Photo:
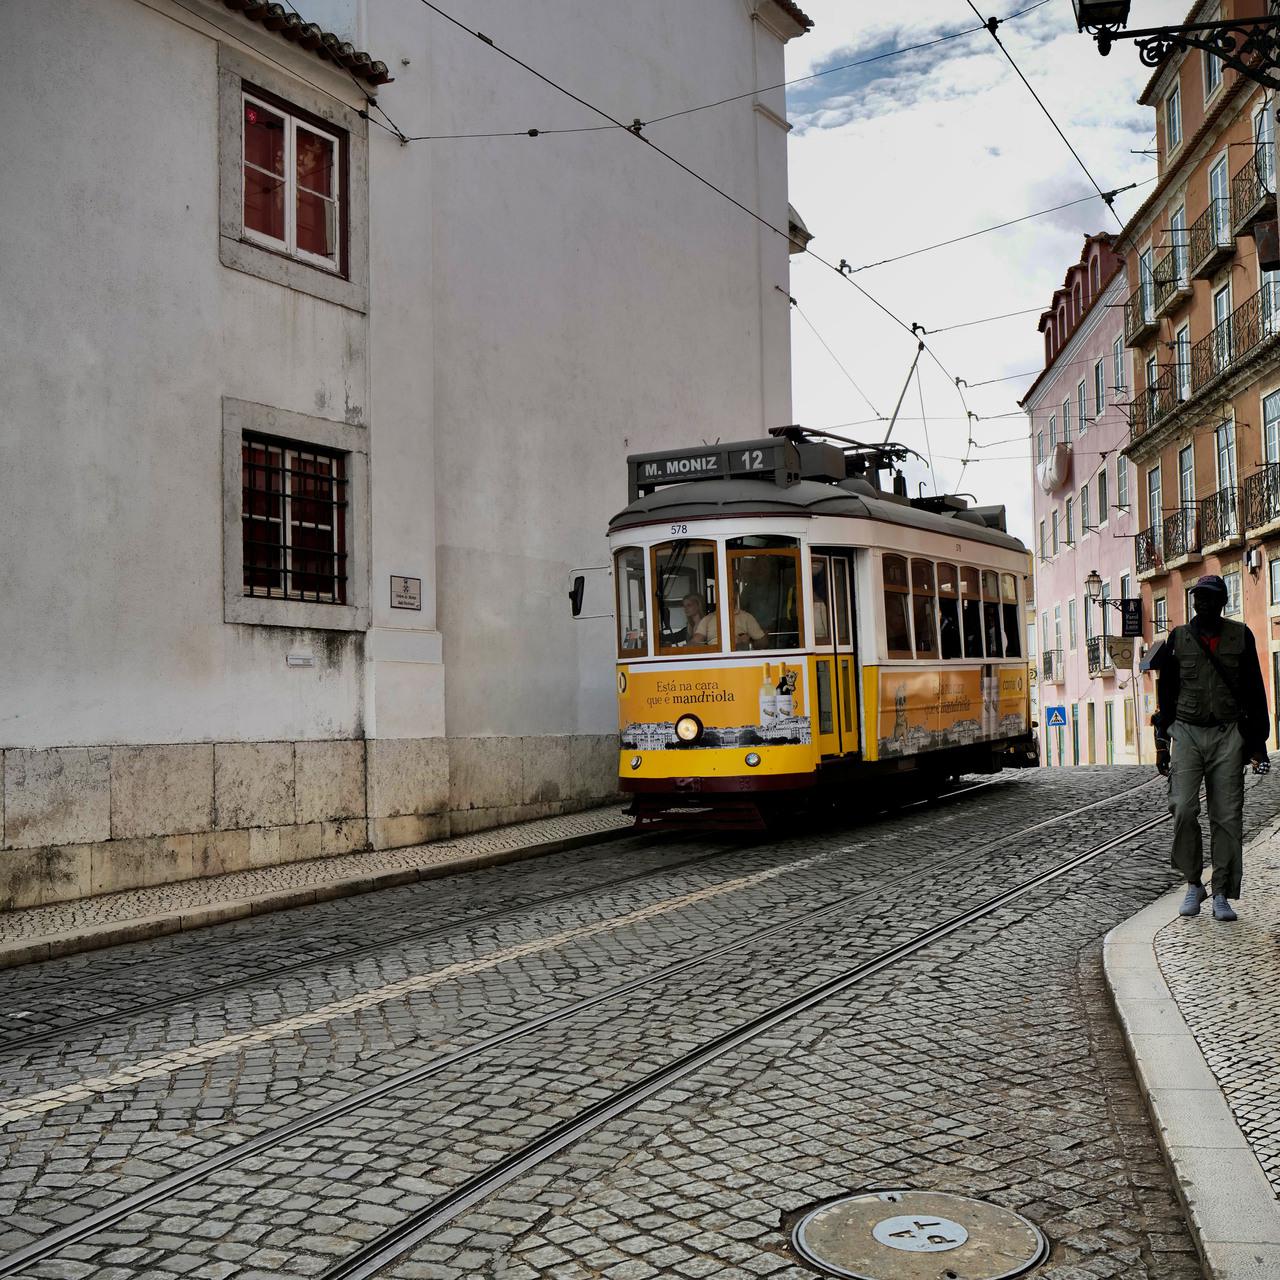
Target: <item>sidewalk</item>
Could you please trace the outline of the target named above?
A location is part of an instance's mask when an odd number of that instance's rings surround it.
[[[1208,902],[1198,918],[1183,919],[1176,913],[1186,890],[1181,886],[1108,934],[1105,947],[1106,974],[1140,1084],[1177,1183],[1207,1275],[1215,1280],[1276,1280],[1280,1275],[1280,992],[1280,822],[1272,822],[1246,847],[1244,893],[1235,925],[1214,921]]]
[[[628,835],[633,827],[618,805],[517,824],[418,846],[350,854],[245,871],[0,914],[0,969],[225,922],[564,850]]]

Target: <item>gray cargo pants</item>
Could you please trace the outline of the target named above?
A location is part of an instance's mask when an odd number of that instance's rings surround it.
[[[1169,810],[1175,821],[1171,863],[1188,883],[1200,881],[1204,863],[1199,817],[1199,790],[1204,781],[1211,835],[1212,891],[1233,899],[1240,897],[1242,876],[1242,827],[1244,744],[1237,725],[1199,726],[1178,721],[1171,727],[1171,769],[1169,777]]]

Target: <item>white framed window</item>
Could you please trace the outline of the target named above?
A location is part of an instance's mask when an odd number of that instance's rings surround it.
[[[1241,598],[1241,572],[1238,568],[1223,574],[1223,580],[1227,588],[1228,597],[1224,612],[1227,616],[1240,616],[1242,607]]]
[[[1185,205],[1181,205],[1172,213],[1170,225],[1170,238],[1173,250],[1176,281],[1179,288],[1185,287],[1189,281],[1188,270],[1189,236],[1187,231]]]
[[[1202,55],[1203,63],[1204,95],[1206,103],[1215,95],[1222,83],[1223,75],[1222,64],[1218,57],[1205,51]],[[1216,22],[1221,20],[1220,5],[1200,20],[1207,22]]]
[[[1107,463],[1104,459],[1096,478],[1097,500],[1097,526],[1101,527],[1107,525],[1109,506],[1108,479]]]
[[[1162,549],[1163,540],[1162,478],[1160,465],[1158,463],[1147,472],[1147,509],[1149,526],[1152,530],[1157,549]]]
[[[243,98],[243,232],[249,240],[335,273],[341,270],[341,234],[342,149],[340,136],[246,91]]]
[[[1215,243],[1221,245],[1231,244],[1230,223],[1230,190],[1228,168],[1228,155],[1224,152],[1214,163],[1210,169],[1208,182],[1210,199],[1214,211],[1212,220],[1215,234]]]
[[[1051,415],[1049,423],[1049,442],[1051,450],[1057,444],[1057,419],[1056,415]]]
[[[1191,350],[1189,325],[1184,324],[1177,331],[1174,342],[1177,395],[1180,401],[1188,399],[1190,395],[1191,375]]]
[[[1094,367],[1094,415],[1095,419],[1100,417],[1105,407],[1105,359],[1098,359]]]
[[[1176,84],[1165,100],[1166,150],[1171,152],[1179,146],[1182,140],[1182,130],[1180,96],[1180,90]]]
[[[1073,499],[1067,496],[1065,503],[1065,539],[1066,545],[1070,546],[1074,544],[1074,514]]]
[[[1129,493],[1129,461],[1123,457],[1117,457],[1117,506],[1127,512],[1130,504]]]
[[[1082,434],[1086,429],[1088,421],[1087,410],[1087,404],[1086,381],[1082,378],[1077,385],[1077,411],[1078,431]]]
[[[1126,573],[1120,577],[1120,599],[1128,599],[1132,598],[1132,582],[1130,574]]]
[[[1271,557],[1268,562],[1268,599],[1271,606],[1280,605],[1280,557]]]
[[[1068,636],[1069,648],[1074,651],[1077,647],[1078,642],[1077,635],[1077,599],[1073,597],[1068,600]]]
[[[1037,461],[1043,461],[1045,456],[1045,433],[1041,429],[1037,434]]]
[[[1237,483],[1237,472],[1235,442],[1234,421],[1230,418],[1219,424],[1215,431],[1215,449],[1218,489],[1236,488]]]
[[[1123,391],[1126,386],[1124,363],[1124,347],[1122,338],[1118,338],[1114,341],[1112,354],[1113,372],[1113,387],[1117,393]]]
[[[1153,634],[1160,635],[1168,632],[1168,602],[1166,596],[1159,596],[1153,599]]]
[[[1041,520],[1038,527],[1039,537],[1039,546],[1040,558],[1042,561],[1048,559],[1047,546],[1047,535],[1046,522]]]
[[[1275,391],[1263,399],[1264,461],[1271,463],[1280,462],[1280,391]]]
[[[1149,322],[1154,316],[1154,282],[1153,271],[1152,250],[1149,246],[1141,252],[1138,259],[1139,269],[1140,299],[1141,303],[1143,320]]]
[[[1055,509],[1052,514],[1051,519],[1051,538],[1052,554],[1056,557],[1060,548],[1060,531],[1059,512]]]
[[[1069,443],[1071,440],[1071,400],[1069,397],[1062,402],[1062,438],[1064,443]]]
[[[1179,504],[1183,510],[1194,506],[1195,498],[1194,454],[1193,445],[1187,445],[1178,452],[1178,482]]]
[[[1089,517],[1089,513],[1090,509],[1089,504],[1090,498],[1089,485],[1086,483],[1081,486],[1080,495],[1080,520],[1082,533],[1088,530],[1090,526]]]

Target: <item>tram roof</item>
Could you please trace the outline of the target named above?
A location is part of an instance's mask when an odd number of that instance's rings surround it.
[[[689,482],[666,486],[637,498],[610,520],[610,533],[649,524],[696,519],[778,515],[831,516],[868,519],[967,539],[1017,551],[1027,550],[1019,539],[971,519],[958,519],[965,511],[941,514],[915,507],[907,500],[881,494],[864,480],[848,480],[839,485],[804,479],[784,487],[770,481],[749,479],[721,479]]]

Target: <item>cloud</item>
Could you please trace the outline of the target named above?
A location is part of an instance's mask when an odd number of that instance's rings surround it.
[[[829,260],[869,263],[1090,194],[1090,183],[986,32],[823,77],[791,92],[790,199],[816,236],[812,247]],[[861,273],[854,278],[904,321],[935,329],[984,316],[1046,306],[1069,265],[1078,260],[1084,235],[1119,227],[1098,199],[1016,226]],[[1001,38],[1104,190],[1155,176],[1154,157],[1129,154],[1150,145],[1155,113],[1134,103],[1150,73],[1124,44],[1103,59],[1090,39],[1076,32],[1069,4],[1056,0],[1000,27]],[[967,406],[985,420],[969,424],[954,377],[975,383],[1041,369],[1044,349],[1033,314],[931,337],[928,344],[947,372],[926,355],[906,398],[894,438],[933,456],[940,487],[956,486],[968,438],[987,443],[1027,435],[1017,404],[1035,375],[965,391]],[[810,258],[792,259],[792,291],[806,314],[873,402],[886,413],[897,400],[915,350],[915,341],[842,280]],[[961,0],[918,0],[892,6],[892,21],[873,21],[846,0],[807,0],[816,28],[788,46],[788,75],[823,70],[977,24]],[[883,435],[883,426],[867,422],[867,407],[802,319],[793,324],[793,396],[796,421],[818,428],[854,422],[848,433]],[[960,485],[985,503],[1006,502],[1013,530],[1029,541],[1031,468],[1017,441],[977,452]],[[1185,0],[1148,0],[1134,19],[1144,25],[1182,20]],[[1123,219],[1150,193],[1150,184],[1115,200]],[[929,474],[917,466],[907,472],[913,483]]]

